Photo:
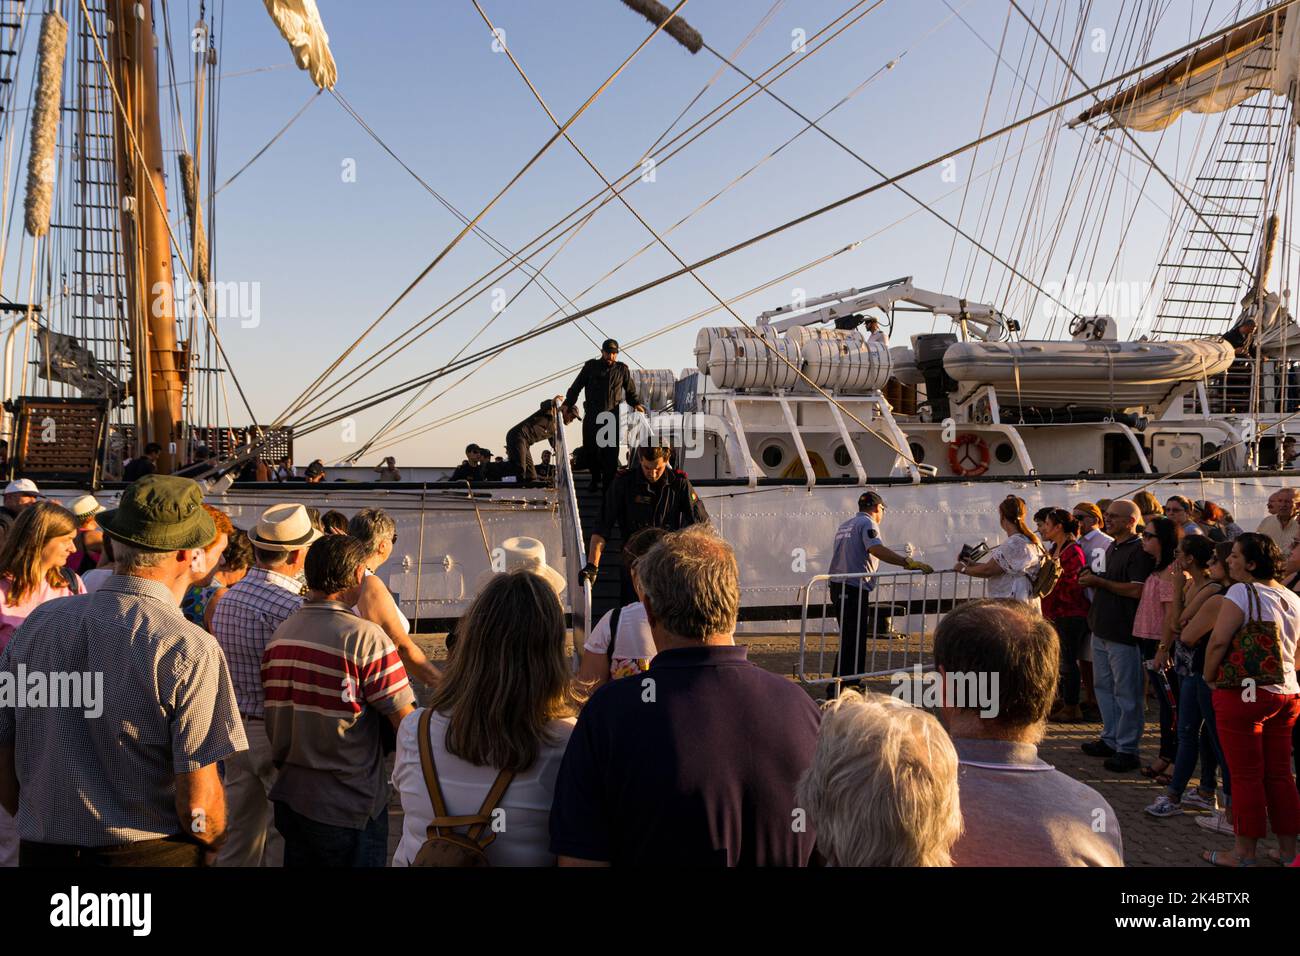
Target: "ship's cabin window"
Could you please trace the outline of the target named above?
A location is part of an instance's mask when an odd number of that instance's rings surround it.
[[[784,449],[778,444],[772,443],[761,449],[760,456],[765,467],[772,468],[776,468],[780,466],[784,460],[785,456]]]
[[[994,449],[994,455],[997,461],[1004,464],[1011,462],[1015,456],[1014,450],[1009,442],[999,442]]]
[[[849,467],[851,464],[851,458],[848,450],[846,446],[842,444],[836,447],[833,453],[833,459],[836,464],[841,467]]]
[[[909,450],[911,455],[915,462],[922,463],[925,461],[925,447],[916,442],[909,442]]]

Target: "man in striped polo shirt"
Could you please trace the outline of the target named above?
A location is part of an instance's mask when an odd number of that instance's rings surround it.
[[[302,607],[276,629],[262,660],[262,677],[265,701],[265,724],[278,774],[270,794],[277,828],[284,840],[284,866],[386,866],[388,785],[384,777],[383,721],[395,728],[414,707],[414,694],[396,648],[380,626],[358,617],[352,610],[359,596],[367,556],[365,547],[352,537],[331,535],[314,542],[305,561],[308,595]]]

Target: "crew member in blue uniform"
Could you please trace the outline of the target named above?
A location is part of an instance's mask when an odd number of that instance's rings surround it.
[[[587,562],[581,574],[594,583],[606,541],[615,526],[620,529],[625,540],[643,528],[653,526],[673,531],[698,523],[708,523],[708,515],[685,473],[669,466],[670,451],[667,447],[645,446],[639,450],[638,467],[619,470],[607,489],[598,523],[590,539]],[[623,604],[636,599],[625,568],[622,576]]]
[[[858,637],[863,624],[871,638],[877,635],[877,607],[868,600],[875,585],[874,576],[881,560],[914,572],[933,573],[932,567],[901,555],[884,545],[880,530],[886,505],[880,495],[869,491],[860,495],[857,514],[842,524],[836,531],[829,571],[830,575],[855,575],[855,577],[828,581],[832,613],[839,624],[840,646],[832,675],[853,677],[846,684],[859,684],[855,676],[865,672],[866,642]]]
[[[627,365],[618,361],[619,345],[615,339],[605,339],[600,358],[587,360],[566,393],[563,408],[567,416],[576,416],[575,402],[580,391],[584,392],[583,419],[583,456],[591,472],[591,490],[608,488],[618,467],[619,434],[617,416],[621,397],[638,412],[645,413]],[[612,428],[607,426],[608,417],[605,413],[613,414]]]

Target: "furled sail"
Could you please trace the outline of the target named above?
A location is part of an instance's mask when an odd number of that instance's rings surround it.
[[[301,69],[306,70],[317,87],[323,89],[332,89],[337,79],[337,68],[329,46],[329,39],[314,0],[263,0],[268,12],[283,36],[292,48],[296,63]]]
[[[1275,95],[1291,95],[1300,65],[1300,15],[1290,16],[1288,7],[1221,37],[1088,109],[1068,124],[1072,127],[1106,116],[1105,128],[1121,127],[1141,131],[1158,131],[1170,125],[1185,111],[1197,113],[1220,113],[1266,90]]]

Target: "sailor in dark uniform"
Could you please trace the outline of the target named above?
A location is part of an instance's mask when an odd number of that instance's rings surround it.
[[[590,540],[587,563],[581,574],[594,583],[606,541],[615,526],[620,529],[625,540],[643,528],[653,526],[674,531],[699,523],[708,523],[709,517],[685,473],[669,466],[670,449],[650,446],[640,448],[637,467],[619,470],[606,492],[599,520]],[[636,599],[625,567],[622,576],[623,605]]]
[[[563,407],[567,415],[573,415],[579,391],[584,392],[583,423],[583,456],[591,472],[591,490],[608,487],[618,466],[619,434],[617,412],[621,397],[638,412],[645,413],[627,365],[618,361],[619,345],[615,339],[606,339],[602,345],[602,357],[586,361],[566,394]],[[611,429],[606,412],[614,416]]]
[[[548,439],[553,449],[556,441],[556,409],[563,399],[559,395],[555,398],[541,402],[537,411],[511,428],[506,435],[507,456],[512,470],[523,482],[534,482],[539,477],[531,455],[531,446]]]

